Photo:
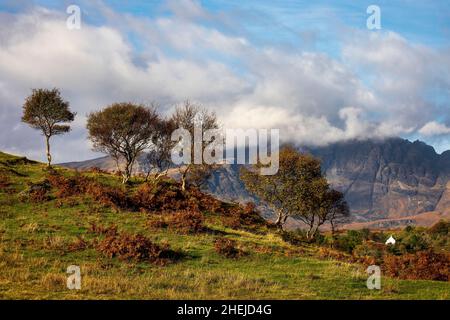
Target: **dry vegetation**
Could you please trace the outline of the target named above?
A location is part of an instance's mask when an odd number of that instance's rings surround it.
[[[430,229],[408,229],[397,234],[398,244],[396,251],[380,244],[386,239],[384,234],[358,231],[318,237],[312,241],[300,233],[281,233],[261,218],[252,204],[239,205],[222,202],[189,186],[184,192],[177,182],[167,179],[146,182],[136,179],[127,186],[121,185],[121,179],[98,170],[82,173],[60,168],[49,170],[42,165],[0,153],[0,170],[7,178],[0,179],[0,298],[136,298],[179,299],[243,298],[332,299],[362,298],[367,299],[426,298],[449,299],[448,266],[448,224],[442,223]],[[385,276],[382,291],[370,291],[365,286],[366,278],[365,265],[373,262],[381,264]],[[73,264],[79,265],[82,272],[82,288],[79,292],[66,289],[66,267]]]

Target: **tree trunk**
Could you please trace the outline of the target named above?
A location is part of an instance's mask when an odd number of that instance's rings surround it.
[[[128,183],[130,177],[128,173],[125,171],[122,175],[123,179],[122,177],[122,184],[124,184]]]
[[[330,221],[331,227],[331,231],[333,239],[335,236],[336,229],[335,231],[335,225],[333,220]]]
[[[128,162],[125,167],[125,170],[124,170],[122,183],[124,184],[128,183],[131,176],[130,164]]]
[[[52,159],[50,151],[50,144],[49,139],[50,141],[50,136],[46,136],[46,151],[48,167],[52,166],[51,165],[51,161]]]
[[[285,218],[282,212],[280,211],[278,212],[277,213],[277,220],[275,221],[275,225],[281,230],[283,230],[283,225],[286,220],[287,216]]]
[[[183,192],[184,191],[186,190],[186,179],[185,175],[182,175],[182,184],[181,188]]]
[[[310,227],[306,234],[306,236],[308,240],[312,240],[314,237],[316,230],[314,230],[314,226],[312,225],[310,225]]]
[[[188,172],[190,168],[190,165],[188,165],[183,173],[181,177],[182,186],[181,187],[182,191],[185,191],[186,189],[186,180]]]

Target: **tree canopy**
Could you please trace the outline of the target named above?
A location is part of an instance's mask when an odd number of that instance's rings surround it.
[[[70,111],[69,102],[65,101],[61,96],[59,89],[55,88],[53,89],[33,89],[31,95],[27,97],[23,107],[23,112],[22,121],[28,124],[33,128],[41,131],[46,139],[46,147],[48,164],[50,167],[52,158],[50,151],[50,138],[55,135],[59,135],[70,131],[70,125],[64,124],[74,120],[76,113]]]
[[[94,112],[88,115],[87,127],[89,134],[89,139],[92,141],[94,150],[108,154],[115,159],[118,169],[120,169],[120,160],[124,160],[125,166],[123,172],[123,183],[128,182],[131,176],[133,170],[133,166],[139,154],[149,147],[157,134],[160,119],[154,107],[148,107],[126,102],[124,103],[115,103],[98,112]]]
[[[284,146],[279,152],[279,169],[276,175],[259,175],[259,168],[263,165],[257,164],[249,168],[241,168],[241,177],[245,184],[246,188],[255,194],[272,208],[277,216],[275,224],[282,228],[288,217],[293,217],[303,222],[307,229],[308,238],[314,237],[320,226],[329,221],[337,222],[337,217],[348,213],[348,207],[341,192],[331,189],[326,179],[322,174],[319,160],[310,155],[301,153],[291,146]]]

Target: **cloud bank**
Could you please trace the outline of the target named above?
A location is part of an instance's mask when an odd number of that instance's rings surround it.
[[[183,1],[178,3],[170,2],[165,9],[171,13],[150,18],[115,12],[101,3],[89,9],[102,16],[102,23],[83,22],[81,30],[67,30],[65,13],[33,6],[20,13],[0,13],[0,149],[42,159],[43,141],[35,131],[20,123],[21,107],[26,96],[36,87],[58,87],[78,114],[71,133],[54,140],[54,159],[59,162],[85,159],[94,156],[86,139],[85,120],[88,113],[117,101],[130,101],[140,103],[158,102],[162,113],[169,113],[175,104],[187,99],[198,102],[216,111],[224,126],[230,128],[279,128],[283,140],[304,144],[321,145],[342,140],[417,134],[428,136],[449,134],[447,113],[450,83],[450,55],[448,51],[411,43],[396,33],[353,30],[341,39],[342,47],[338,55],[332,57],[322,52],[278,46],[255,44],[244,33],[230,32],[228,26],[234,22],[234,18],[207,11],[197,2]]]

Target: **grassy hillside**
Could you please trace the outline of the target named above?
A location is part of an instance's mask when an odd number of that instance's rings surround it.
[[[40,198],[34,199],[29,195],[34,183],[42,183],[49,173],[43,164],[30,162],[24,159],[0,153],[0,298],[5,299],[244,299],[450,299],[450,283],[441,281],[403,280],[382,277],[382,290],[368,290],[366,286],[367,275],[363,265],[319,258],[319,248],[313,245],[293,245],[284,241],[276,230],[262,223],[246,227],[232,227],[224,221],[220,214],[203,210],[205,231],[186,234],[160,223],[164,216],[144,210],[125,209],[98,200],[94,194],[84,193],[61,197],[54,188]],[[98,245],[106,236],[94,231],[95,226],[110,227],[116,225],[120,233],[140,234],[161,246],[170,246],[171,250],[181,253],[181,258],[167,263],[155,263],[133,260],[126,261],[115,257],[109,257],[98,250]],[[125,189],[120,186],[120,178],[99,172],[82,174],[103,185],[116,188],[125,194],[133,195],[140,186],[137,181]],[[234,258],[228,258],[216,252],[214,243],[217,238],[235,239],[238,249],[242,254]],[[77,265],[81,267],[82,284],[81,291],[66,289],[66,270],[69,265]],[[56,168],[57,173],[65,177],[76,176],[75,172],[68,169]]]

